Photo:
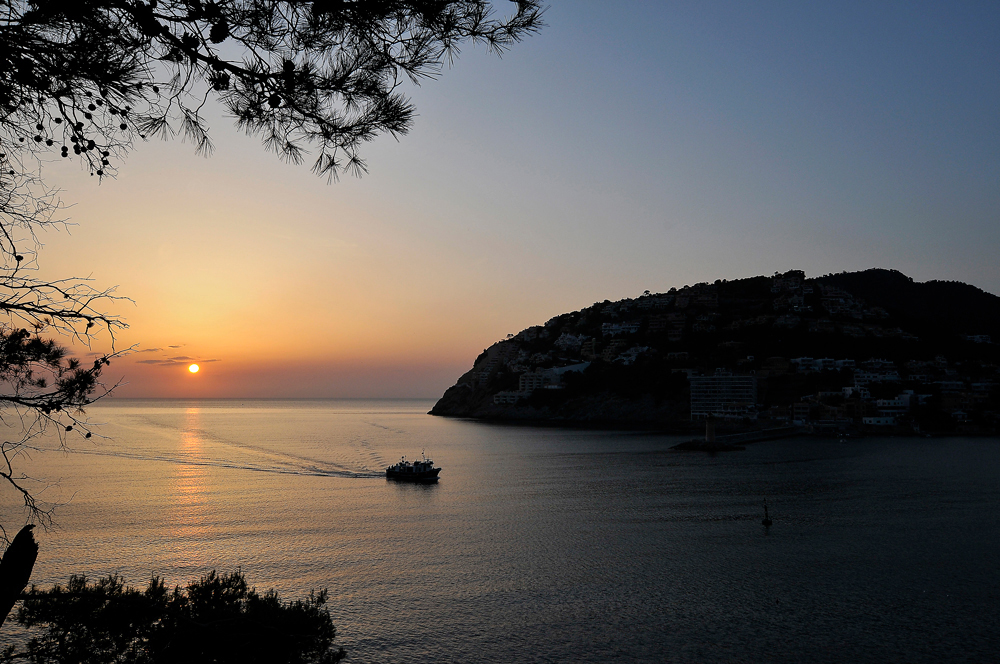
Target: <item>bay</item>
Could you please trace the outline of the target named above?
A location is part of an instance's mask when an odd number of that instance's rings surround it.
[[[286,600],[328,587],[339,642],[355,662],[491,662],[514,659],[539,662],[856,661],[988,661],[1000,650],[996,605],[1000,604],[1000,440],[958,438],[790,439],[753,444],[744,452],[711,456],[668,451],[681,438],[647,434],[491,425],[426,416],[431,400],[229,401],[109,400],[88,410],[103,439],[71,441],[69,453],[50,440],[21,465],[56,508],[56,527],[38,534],[41,551],[32,581],[42,586],[65,582],[75,572],[95,577],[116,573],[140,587],[154,574],[180,585],[209,571],[242,569],[258,589],[277,589]],[[435,486],[387,483],[383,467],[423,450],[444,468]],[[3,524],[24,520],[7,497]],[[769,530],[760,525],[765,496],[775,523]]]

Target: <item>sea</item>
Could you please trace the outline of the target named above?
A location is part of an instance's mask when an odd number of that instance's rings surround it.
[[[154,574],[180,586],[212,570],[244,572],[251,584],[289,601],[326,588],[337,635],[351,662],[1000,662],[1000,438],[794,438],[750,444],[745,451],[713,455],[670,451],[682,437],[644,433],[495,425],[429,416],[430,400],[198,401],[113,399],[87,409],[96,436],[43,441],[16,467],[34,478],[32,489],[54,509],[54,525],[37,533],[41,551],[31,581],[45,588],[80,573],[94,579],[114,573],[142,588]],[[387,482],[384,467],[424,453],[443,469],[436,485]],[[1,513],[8,530],[25,519],[6,493]],[[765,498],[774,525],[761,525]]]

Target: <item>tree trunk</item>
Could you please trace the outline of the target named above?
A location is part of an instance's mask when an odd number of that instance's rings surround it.
[[[27,525],[22,528],[8,547],[0,563],[0,627],[4,623],[13,606],[28,583],[38,552],[38,546],[33,537],[32,530],[35,525]]]

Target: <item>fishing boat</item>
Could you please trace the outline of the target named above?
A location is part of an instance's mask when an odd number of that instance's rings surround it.
[[[401,457],[400,462],[386,468],[386,478],[392,480],[418,482],[432,482],[437,481],[441,468],[433,466],[433,461],[422,454],[421,459],[413,462],[407,461],[405,457]]]

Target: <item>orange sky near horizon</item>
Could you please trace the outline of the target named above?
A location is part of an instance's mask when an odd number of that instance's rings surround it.
[[[483,347],[519,328],[506,321],[522,319],[522,328],[550,315],[547,311],[513,315],[523,302],[497,297],[475,273],[482,258],[462,259],[444,242],[421,231],[435,220],[414,220],[407,224],[389,223],[396,216],[415,212],[380,201],[387,209],[364,212],[350,194],[369,183],[351,179],[329,186],[300,167],[287,166],[256,150],[253,140],[233,136],[235,155],[221,151],[210,159],[196,158],[182,142],[142,144],[117,179],[97,183],[66,168],[63,198],[73,201],[70,232],[45,234],[39,260],[44,275],[89,275],[95,286],[120,285],[117,294],[132,300],[110,303],[107,310],[122,316],[130,328],[117,334],[116,349],[135,348],[104,371],[109,381],[125,381],[115,394],[125,397],[435,397],[467,369]],[[94,350],[108,350],[106,334],[94,346]],[[196,376],[186,371],[193,361],[203,368]],[[169,161],[172,173],[155,162]]]

